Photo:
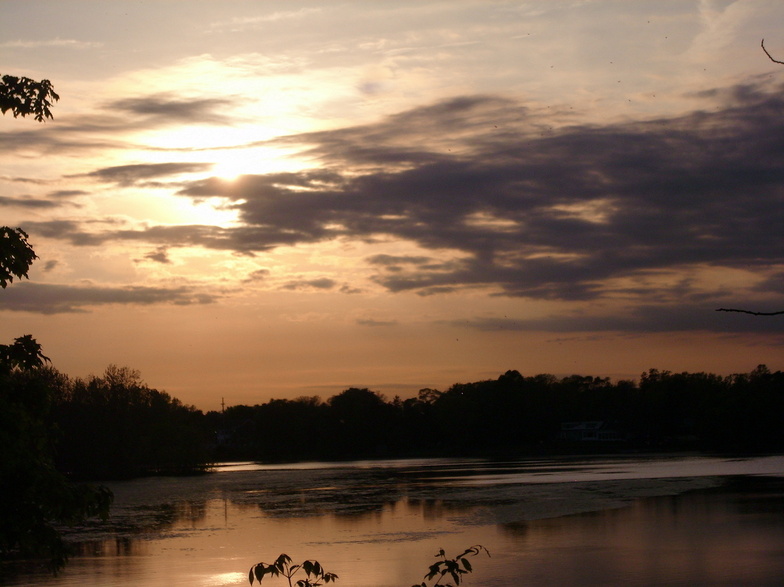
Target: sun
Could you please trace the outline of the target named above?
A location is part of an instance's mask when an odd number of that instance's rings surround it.
[[[281,147],[270,142],[274,137],[269,129],[255,127],[221,128],[197,126],[172,130],[146,137],[146,142],[160,151],[161,160],[170,160],[174,157],[183,161],[203,163],[210,166],[206,174],[226,180],[232,180],[241,175],[258,175],[286,171],[293,171],[302,166],[297,164],[294,149]]]
[[[264,133],[258,129],[254,132],[198,127],[190,127],[141,136],[146,147],[132,154],[131,161],[136,162],[143,161],[152,165],[179,163],[182,167],[166,177],[150,183],[148,192],[144,197],[145,220],[167,224],[202,224],[229,227],[239,222],[238,210],[225,207],[226,201],[223,197],[187,199],[179,195],[185,186],[214,178],[229,183],[244,175],[261,175],[302,170],[304,163],[297,159],[294,149],[281,148],[266,139],[259,141],[251,139]],[[123,209],[119,200],[115,197],[113,213],[121,213]],[[134,202],[138,204],[142,196],[134,192]]]
[[[291,166],[286,160],[284,154],[275,149],[260,147],[225,149],[210,151],[205,159],[214,163],[210,171],[210,175],[226,180],[232,180],[242,175],[260,175],[290,170]]]

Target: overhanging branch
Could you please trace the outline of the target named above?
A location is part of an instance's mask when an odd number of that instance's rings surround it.
[[[775,63],[784,65],[784,61],[781,61],[774,59],[764,46],[764,39],[762,39],[761,44],[762,49],[769,58],[769,59]]]
[[[720,308],[715,311],[722,312],[735,312],[749,314],[759,316],[766,316],[779,315],[784,314],[784,311],[768,312],[758,312],[740,309],[724,308]]]

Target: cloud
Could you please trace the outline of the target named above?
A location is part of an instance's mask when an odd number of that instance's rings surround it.
[[[149,305],[166,303],[180,305],[203,304],[212,303],[219,299],[217,295],[200,292],[188,286],[170,288],[133,286],[119,287],[93,286],[76,286],[34,283],[25,281],[8,288],[2,294],[2,310],[31,312],[44,314],[73,313],[87,312],[89,308],[111,304],[134,305]]]
[[[144,255],[144,259],[147,259],[158,263],[165,264],[171,264],[171,261],[168,255],[168,252],[165,247],[160,247],[154,251],[148,253]]]
[[[81,205],[70,200],[70,198],[88,194],[88,192],[81,190],[57,190],[48,193],[45,198],[40,198],[29,195],[23,195],[12,197],[4,196],[0,196],[0,207],[13,207],[32,210],[47,210],[67,206],[73,208],[80,208]],[[47,182],[39,182],[42,184]]]
[[[38,178],[32,178],[13,176],[4,175],[0,175],[0,180],[17,183],[30,183],[36,185],[43,185],[48,184],[52,182],[52,180],[46,180]]]
[[[10,197],[0,196],[0,207],[16,207],[34,209],[43,209],[59,207],[61,204],[53,201],[34,198],[29,196],[23,196],[15,198]]]
[[[99,169],[83,174],[68,176],[66,177],[87,177],[110,183],[114,183],[121,186],[128,186],[144,184],[153,179],[164,178],[175,175],[201,172],[212,168],[212,163],[191,163],[185,162],[173,163],[145,163],[114,166]]]
[[[283,289],[291,290],[308,289],[317,289],[324,290],[333,289],[337,284],[334,280],[327,278],[316,278],[318,279],[304,280],[296,280],[289,282],[283,286]]]
[[[232,124],[233,119],[222,112],[232,107],[233,101],[227,98],[180,99],[170,94],[157,94],[140,97],[127,98],[111,102],[106,105],[106,109],[111,112],[121,112],[146,118],[146,124],[153,122],[159,125],[178,124],[214,124],[225,125]]]
[[[270,270],[262,268],[254,271],[249,274],[248,277],[243,280],[243,283],[250,283],[254,282],[263,281],[270,275]]]
[[[372,327],[386,327],[393,326],[397,325],[397,321],[393,320],[389,321],[385,321],[372,319],[357,319],[356,322],[358,325]]]
[[[55,39],[32,41],[17,40],[11,41],[7,41],[0,43],[0,48],[13,49],[36,49],[44,47],[70,48],[75,49],[92,49],[102,47],[103,43],[97,42],[55,38]]]
[[[65,153],[74,154],[87,151],[92,151],[105,153],[109,151],[125,149],[133,146],[126,142],[115,138],[94,137],[87,129],[98,125],[86,121],[87,126],[74,125],[70,127],[63,124],[50,125],[45,133],[39,129],[33,130],[0,132],[0,139],[8,153],[18,152],[23,153],[29,150],[36,150],[43,155],[51,155]],[[98,123],[104,127],[99,131],[119,137],[127,128],[127,123],[119,121],[113,123],[105,122]],[[31,178],[15,177],[10,181],[24,182],[36,184],[50,184],[52,180],[43,180]]]
[[[348,284],[343,284],[340,289],[339,288],[340,293],[351,295],[363,293],[363,290],[360,288],[354,287]]]
[[[134,144],[123,138],[130,134],[175,126],[213,125],[232,126],[238,122],[237,117],[227,114],[238,101],[232,98],[182,98],[169,94],[155,94],[143,96],[132,97],[105,103],[99,110],[86,114],[74,114],[61,118],[55,115],[55,123],[38,128],[33,127],[19,128],[0,133],[0,139],[7,153],[23,153],[34,148],[46,154],[77,153],[81,151],[97,151],[103,154],[111,150],[140,149],[165,151],[170,149]],[[26,178],[7,178],[16,181],[26,181]],[[189,151],[190,147],[178,150]]]
[[[784,261],[782,190],[784,171],[783,87],[768,87],[757,83],[734,86],[693,98],[702,109],[675,117],[597,125],[565,125],[560,117],[498,96],[466,96],[415,108],[372,124],[283,137],[277,141],[288,147],[299,146],[315,167],[297,172],[242,176],[233,181],[211,178],[180,182],[177,194],[193,199],[220,198],[240,216],[235,226],[156,226],[133,230],[57,221],[35,224],[43,234],[84,246],[125,239],[169,247],[196,246],[252,254],[280,247],[342,239],[367,242],[406,241],[424,252],[413,255],[377,254],[366,258],[374,282],[392,292],[438,295],[469,289],[495,295],[570,302],[622,299],[629,306],[645,302],[690,304],[724,301],[734,288],[782,302],[780,272]],[[175,173],[202,170],[198,163],[119,166],[91,172],[95,178],[129,184]],[[338,286],[332,278],[293,280],[283,287],[331,289]],[[756,281],[742,284],[699,276],[731,271],[754,275]],[[700,325],[681,314],[681,323],[695,329]],[[625,318],[629,323],[643,319],[638,315]]]
[[[779,271],[771,274],[757,285],[754,289],[761,292],[780,292],[784,291],[784,271]],[[772,309],[768,311],[778,311]]]
[[[784,259],[777,226],[781,226],[780,188],[784,175],[779,159],[784,131],[778,123],[784,102],[779,89],[771,93],[740,87],[734,93],[745,98],[713,114],[701,111],[675,118],[601,126],[572,126],[541,136],[539,119],[532,120],[525,108],[513,102],[491,97],[464,98],[404,113],[380,124],[301,136],[297,139],[311,143],[307,153],[320,157],[326,170],[245,177],[233,183],[208,180],[193,182],[179,193],[192,197],[221,196],[240,212],[245,234],[254,232],[261,241],[284,233],[297,242],[313,242],[340,237],[368,239],[380,234],[413,242],[425,249],[456,251],[448,262],[425,264],[423,259],[398,264],[393,258],[377,257],[368,260],[381,268],[376,281],[392,291],[412,290],[426,292],[464,287],[487,287],[505,295],[564,300],[590,300],[608,295],[608,279],[646,280],[652,272],[699,265],[767,270]],[[455,155],[444,154],[445,133],[453,136]]]
[[[49,197],[58,198],[68,198],[86,195],[90,193],[84,190],[56,190],[48,194]]]
[[[501,331],[522,332],[537,331],[560,332],[587,332],[658,333],[680,330],[691,330],[721,333],[758,333],[779,335],[779,344],[784,344],[784,321],[769,318],[751,317],[747,315],[717,314],[715,307],[706,305],[660,305],[642,304],[628,309],[618,308],[616,312],[591,313],[581,312],[544,316],[532,319],[516,319],[493,317],[487,317],[451,322],[452,326],[467,328],[482,331]]]
[[[415,265],[422,266],[431,261],[430,257],[423,256],[397,255],[379,254],[368,257],[366,260],[369,264],[381,266],[388,272],[398,272],[403,271],[403,266],[408,265]]]
[[[75,246],[98,246],[108,243],[121,241],[136,242],[161,246],[176,247],[199,246],[211,249],[232,251],[241,254],[251,255],[255,252],[270,249],[279,244],[287,243],[295,244],[297,240],[296,235],[289,235],[272,228],[270,233],[262,234],[253,230],[246,230],[242,227],[230,229],[211,225],[162,225],[139,229],[127,227],[124,223],[110,218],[85,221],[68,219],[45,221],[27,221],[23,223],[27,231],[38,236],[66,241]]]
[[[245,17],[236,17],[226,20],[213,23],[210,27],[210,31],[229,31],[236,32],[249,29],[259,28],[267,26],[271,23],[277,23],[283,20],[290,20],[308,18],[323,12],[322,8],[301,8],[297,10],[285,11],[280,11],[261,16]]]

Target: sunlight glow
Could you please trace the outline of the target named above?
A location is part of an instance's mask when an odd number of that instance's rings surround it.
[[[554,205],[551,210],[562,213],[565,217],[569,217],[596,224],[606,224],[612,215],[617,209],[616,203],[609,198],[597,198],[592,200],[575,203]]]
[[[202,584],[206,587],[217,587],[227,585],[239,584],[242,581],[247,581],[247,573],[241,572],[227,572],[213,575],[206,578]]]
[[[263,148],[249,148],[232,150],[216,151],[208,153],[216,163],[212,169],[212,175],[228,180],[232,180],[241,175],[252,174],[263,174],[282,171],[287,167],[282,161],[280,154],[273,149]]]
[[[294,151],[264,142],[274,138],[272,130],[262,127],[251,125],[242,127],[186,127],[146,136],[142,139],[160,152],[154,158],[163,162],[172,160],[173,156],[184,161],[213,164],[208,174],[226,179],[232,179],[245,174],[262,174],[295,170],[303,165],[291,157]]]

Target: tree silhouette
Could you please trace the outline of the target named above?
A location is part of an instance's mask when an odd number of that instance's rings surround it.
[[[3,225],[0,229],[0,287],[5,289],[8,283],[13,282],[14,277],[20,278],[27,277],[27,273],[32,263],[37,257],[33,249],[27,240],[29,236],[20,228],[12,228]]]
[[[0,82],[0,110],[4,114],[9,111],[16,117],[32,115],[37,121],[42,122],[47,118],[53,118],[50,108],[59,97],[49,80],[36,81],[29,78],[3,75]],[[3,225],[0,229],[0,286],[4,289],[14,276],[18,278],[27,277],[28,269],[37,257],[27,240],[29,236],[20,228],[12,228]]]
[[[76,478],[103,479],[128,478],[147,474],[162,473],[173,474],[203,471],[203,465],[210,460],[207,431],[203,423],[203,414],[166,393],[147,386],[138,371],[125,367],[109,365],[102,376],[92,376],[87,379],[66,379],[53,405],[53,421],[60,433],[57,460],[58,467]]]
[[[25,117],[31,114],[37,121],[41,122],[48,118],[53,118],[50,108],[59,98],[50,81],[46,79],[39,82],[26,77],[19,77],[8,75],[3,75],[0,84],[0,110],[4,114],[10,110],[15,118],[20,116]]]
[[[24,336],[16,338],[13,344],[7,345],[0,344],[0,373],[7,374],[16,368],[26,370],[42,367],[51,360],[43,354],[41,345],[30,335],[24,335]]]
[[[68,549],[57,527],[72,524],[96,515],[106,516],[112,499],[111,491],[104,487],[95,487],[73,484],[57,470],[54,463],[55,446],[50,418],[55,397],[62,382],[60,374],[45,365],[50,361],[42,352],[40,344],[30,335],[23,335],[9,345],[0,345],[0,521],[0,559],[42,557],[48,559],[51,569],[56,572],[66,561]],[[59,98],[49,80],[35,81],[28,78],[5,75],[0,80],[0,110],[4,114],[9,111],[16,117],[32,115],[39,123],[52,116],[50,108]],[[15,278],[26,277],[30,266],[37,257],[23,229],[1,226],[0,231],[0,285],[4,289]]]
[[[39,345],[28,335],[1,349],[2,368],[0,372],[0,521],[0,560],[39,558],[47,561],[53,571],[57,571],[66,561],[68,548],[60,533],[61,526],[76,524],[90,517],[107,515],[113,494],[106,488],[71,483],[55,466],[55,447],[52,419],[55,398],[64,379],[56,370],[44,365]]]

